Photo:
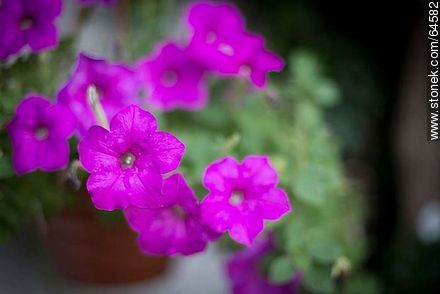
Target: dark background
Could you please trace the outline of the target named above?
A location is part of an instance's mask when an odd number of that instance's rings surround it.
[[[364,182],[364,190],[370,204],[366,227],[370,241],[370,252],[365,267],[376,273],[382,282],[385,293],[413,293],[417,291],[424,293],[439,293],[440,289],[440,242],[425,244],[418,241],[412,228],[406,228],[401,203],[403,199],[399,193],[401,181],[396,170],[395,144],[393,135],[397,110],[402,102],[401,88],[406,66],[410,60],[412,47],[419,46],[426,50],[425,44],[415,44],[415,36],[423,31],[423,18],[426,13],[427,2],[419,1],[276,1],[262,0],[246,1],[242,0],[237,3],[245,12],[249,21],[248,26],[271,37],[268,45],[287,58],[290,51],[298,47],[305,47],[318,53],[326,65],[328,72],[336,78],[343,90],[343,101],[341,105],[329,111],[328,118],[342,144],[347,167],[352,176]]]

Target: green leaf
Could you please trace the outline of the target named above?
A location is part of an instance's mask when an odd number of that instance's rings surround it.
[[[294,179],[294,184],[293,188],[296,193],[297,198],[305,203],[316,206],[320,206],[324,203],[326,195],[325,196],[326,188],[326,174],[324,170],[318,166],[314,165],[311,165],[299,170]]]
[[[318,266],[314,266],[316,267],[312,267],[304,273],[304,285],[310,292],[315,293],[333,293],[335,290],[335,284],[330,274],[330,269],[326,267]]]
[[[328,240],[326,241],[316,242],[313,244],[311,244],[310,250],[310,254],[318,261],[324,263],[330,263],[337,259],[342,253],[342,248],[339,243],[333,240]]]
[[[333,106],[337,104],[339,102],[340,98],[340,92],[338,87],[336,83],[330,80],[325,79],[321,79],[314,89],[313,90],[315,97],[314,97],[317,102],[323,106]]]
[[[270,280],[276,283],[284,283],[290,280],[292,277],[294,273],[294,268],[290,261],[290,259],[286,256],[281,256],[272,261],[269,268],[269,276]]]
[[[317,61],[315,56],[311,52],[305,51],[298,51],[293,54],[290,58],[290,62],[294,78],[302,82],[314,81],[320,70],[319,65]]]
[[[331,188],[332,190],[339,182],[338,173],[334,169],[326,167],[321,164],[313,163],[304,167],[294,174],[293,183],[293,188],[299,200],[311,205],[320,206],[330,197]]]
[[[5,156],[1,156],[0,159],[0,179],[12,177],[14,174],[14,172],[12,168],[11,163],[9,158]]]
[[[358,274],[348,279],[346,283],[342,292],[344,294],[372,294],[381,293],[381,286],[378,280],[373,276],[365,274]]]

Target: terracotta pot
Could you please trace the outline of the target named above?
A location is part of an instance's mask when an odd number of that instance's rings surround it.
[[[76,281],[89,283],[112,284],[125,283],[151,279],[163,273],[167,267],[169,260],[165,257],[155,257],[145,256],[140,253],[136,243],[136,236],[124,222],[113,224],[104,223],[98,216],[97,212],[92,205],[88,195],[82,195],[77,204],[65,208],[48,220],[47,227],[46,241],[49,252],[53,257],[56,267],[68,278]]]

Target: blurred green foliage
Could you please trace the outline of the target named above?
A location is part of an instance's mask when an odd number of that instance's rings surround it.
[[[204,170],[209,163],[226,155],[232,155],[240,159],[249,154],[268,154],[280,174],[280,185],[288,191],[294,211],[278,222],[265,224],[267,228],[273,231],[278,247],[276,253],[267,264],[268,277],[276,283],[282,283],[290,279],[295,271],[304,273],[303,288],[306,293],[377,293],[378,285],[374,278],[363,272],[361,268],[366,249],[363,227],[365,205],[357,187],[345,177],[340,145],[325,117],[329,110],[341,100],[341,90],[338,84],[326,75],[320,59],[306,49],[293,52],[290,56],[288,68],[290,72],[261,92],[251,89],[246,81],[238,79],[210,80],[210,104],[201,112],[176,111],[168,113],[156,113],[160,128],[172,132],[186,144],[187,150],[180,168],[201,200],[206,193],[201,181]],[[39,92],[53,98],[73,66],[75,56],[73,40],[64,40],[56,51],[21,57],[12,65],[2,65],[0,79],[0,238],[14,231],[25,218],[42,212],[47,213],[69,202],[71,198],[64,187],[56,184],[59,174],[34,173],[21,177],[14,177],[10,162],[11,149],[4,127],[11,117],[17,104],[27,92]],[[120,54],[127,60],[135,60],[153,49],[155,44],[169,34],[177,34],[176,28],[180,7],[176,1],[133,1],[131,6],[123,8],[121,18],[126,29]],[[76,157],[76,141],[72,140],[72,159]]]

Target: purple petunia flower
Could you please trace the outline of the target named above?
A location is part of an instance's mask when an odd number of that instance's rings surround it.
[[[1,0],[0,5],[0,59],[5,59],[12,55],[17,54],[24,46],[29,45],[32,52],[38,52],[44,49],[54,48],[58,43],[58,36],[57,29],[54,23],[56,18],[61,14],[62,4],[62,0]]]
[[[266,84],[267,76],[269,72],[277,72],[281,71],[284,67],[284,63],[283,59],[274,53],[265,49],[264,44],[264,39],[259,36],[255,36],[256,41],[256,45],[252,53],[245,57],[241,63],[238,74],[246,77],[258,88],[264,88]]]
[[[185,147],[177,138],[167,132],[157,131],[157,121],[152,114],[132,104],[115,115],[111,121],[109,131],[99,126],[94,126],[90,128],[78,147],[80,161],[86,170],[91,173],[87,183],[87,188],[97,209],[105,210],[124,209],[130,206],[145,208],[157,207],[162,206],[160,194],[162,183],[162,174],[170,172],[177,168],[183,155]]]
[[[222,160],[210,164],[205,172],[203,180],[204,186],[210,191],[202,203],[202,219],[216,231],[221,232],[229,231],[231,238],[240,243],[250,245],[258,234],[263,230],[263,220],[276,220],[291,210],[290,203],[285,191],[277,187],[278,181],[278,175],[276,171],[270,164],[268,157],[264,156],[247,156],[241,164],[231,157],[227,157]]]
[[[252,48],[248,45],[244,22],[238,10],[232,5],[224,3],[220,4],[207,2],[202,2],[191,5],[188,9],[187,16],[187,21],[189,26],[192,30],[191,40],[188,49],[192,54],[205,61],[211,70],[215,70],[224,73],[234,73],[238,72],[241,61],[243,57],[249,55]]]
[[[63,87],[58,94],[58,101],[71,109],[79,121],[78,130],[79,137],[82,138],[90,127],[98,124],[88,100],[87,93],[87,89],[91,86],[95,86],[99,96],[99,100],[109,120],[121,109],[132,104],[138,104],[139,83],[135,72],[126,66],[118,64],[109,64],[106,60],[98,59],[94,59],[83,54],[80,54],[76,68],[71,78]]]
[[[268,293],[273,294],[293,294],[298,293],[298,289],[301,279],[301,274],[297,273],[292,277],[291,281],[284,284],[272,284],[265,276],[262,268],[265,257],[273,251],[273,244],[270,238],[256,241],[251,247],[249,247],[236,253],[228,260],[227,267],[227,271],[232,283],[232,293],[237,294],[264,294]]]
[[[17,107],[15,115],[7,127],[8,132],[12,143],[12,158],[13,166],[17,174],[21,175],[39,169],[46,171],[52,171],[63,168],[67,165],[69,158],[69,146],[67,140],[73,133],[76,125],[76,120],[69,110],[63,106],[58,104],[54,105],[45,97],[37,95],[30,95],[21,102]]]
[[[164,180],[161,194],[164,202],[165,207],[154,209],[148,209],[130,208],[125,211],[125,215],[132,229],[139,233],[138,242],[141,249],[145,254],[162,255],[172,255],[178,253],[185,255],[193,254],[204,250],[208,241],[218,237],[220,235],[211,231],[209,227],[205,227],[201,222],[200,215],[200,206],[191,188],[190,188],[181,174],[175,174]]]
[[[202,2],[191,5],[187,13],[187,21],[192,31],[191,41],[187,48],[189,52],[206,63],[208,68],[211,70],[224,75],[241,75],[248,76],[253,84],[259,88],[264,88],[267,74],[272,71],[281,71],[284,66],[283,60],[275,54],[264,48],[264,41],[263,37],[246,32],[244,22],[237,8],[230,4],[220,3]]]
[[[189,110],[197,110],[202,108],[206,105],[207,99],[207,91],[204,84],[205,65],[196,58],[191,57],[185,50],[172,43],[166,43],[150,56],[140,61],[139,65],[139,69],[149,91],[149,102],[152,106],[164,111],[168,111],[177,108],[181,108]]]

